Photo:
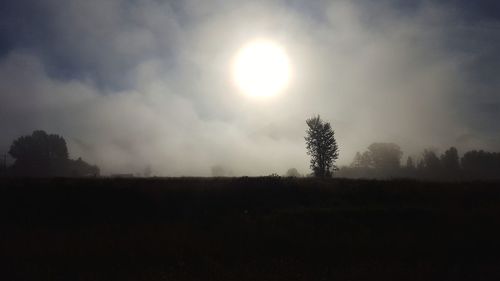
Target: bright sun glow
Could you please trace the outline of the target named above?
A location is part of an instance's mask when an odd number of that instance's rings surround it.
[[[254,97],[265,97],[272,96],[284,90],[290,80],[291,72],[290,61],[285,51],[278,45],[269,41],[259,40],[251,43],[243,47],[237,54],[233,63],[233,67],[232,72],[235,83],[244,93]]]

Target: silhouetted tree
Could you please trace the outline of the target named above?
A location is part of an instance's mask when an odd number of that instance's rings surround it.
[[[14,140],[10,148],[9,153],[15,160],[11,168],[11,173],[15,175],[26,176],[77,176],[98,175],[99,173],[97,166],[92,166],[79,159],[75,161],[68,158],[68,150],[64,138],[58,135],[52,134],[48,134],[44,131],[38,130],[27,136],[22,136]]]
[[[460,169],[460,165],[458,152],[456,148],[452,147],[447,150],[444,153],[441,157],[441,163],[442,167],[446,173],[450,176],[457,174]]]
[[[373,163],[374,168],[384,171],[395,171],[400,168],[400,164],[401,158],[403,153],[398,145],[393,143],[373,143],[368,147],[368,151]]]
[[[296,168],[292,168],[288,169],[285,176],[288,177],[301,177],[300,173],[298,172]]]
[[[100,174],[100,170],[97,166],[88,164],[80,158],[76,159],[78,160],[68,160],[68,162],[69,176],[78,177],[82,177],[97,176]]]
[[[33,132],[31,136],[22,136],[15,140],[10,147],[9,154],[19,162],[42,162],[59,161],[68,159],[68,152],[64,138],[54,134],[49,135],[44,131],[39,130]]]
[[[432,150],[425,149],[423,153],[423,157],[424,167],[427,169],[435,170],[439,170],[441,167],[441,163],[435,152]]]
[[[39,130],[33,132],[32,135],[20,137],[13,142],[10,148],[9,153],[15,160],[13,168],[16,174],[27,175],[57,175],[68,159],[68,152],[65,140],[61,136],[53,134],[48,134],[44,131]]]
[[[473,150],[465,153],[461,160],[461,164],[465,173],[470,177],[477,179],[481,178],[484,179],[500,178],[500,153],[486,152],[482,150],[478,151]]]
[[[425,149],[422,155],[422,164],[421,171],[425,177],[430,177],[434,178],[438,177],[442,177],[442,167],[441,162],[435,151],[434,151],[430,149]]]
[[[406,168],[409,170],[414,170],[416,168],[415,165],[413,158],[410,156],[408,156],[406,163]]]
[[[334,136],[334,132],[329,122],[324,122],[319,115],[306,120],[308,127],[307,134],[305,138],[307,150],[307,154],[311,156],[310,165],[313,172],[316,177],[328,177],[332,176],[332,171],[337,169],[333,162],[338,158],[338,148]]]

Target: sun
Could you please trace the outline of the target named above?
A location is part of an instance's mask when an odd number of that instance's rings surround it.
[[[268,40],[255,40],[241,48],[237,53],[234,59],[232,67],[232,73],[234,81],[238,88],[247,95],[254,97],[268,97],[273,96],[283,91],[287,86],[290,80],[291,74],[291,68],[290,61],[286,52],[280,45]]]

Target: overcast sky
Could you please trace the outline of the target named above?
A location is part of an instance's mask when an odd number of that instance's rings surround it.
[[[295,167],[302,173],[309,172],[304,140],[306,118],[319,114],[333,125],[340,148],[339,164],[349,164],[356,151],[363,151],[371,142],[396,142],[408,154],[417,154],[425,148],[432,147],[441,151],[455,145],[461,152],[471,149],[500,150],[500,3],[496,1],[368,1],[300,1],[296,0],[254,1],[191,0],[181,1],[137,0],[3,0],[0,10],[0,152],[7,151],[13,139],[39,129],[65,136],[72,158],[80,157],[101,167],[103,173],[121,173],[140,172],[150,164],[155,175],[172,176],[186,175],[207,176],[216,164],[238,175],[254,175],[283,174],[289,168]],[[287,51],[292,65],[292,78],[286,90],[275,97],[264,99],[251,99],[236,88],[231,78],[230,65],[237,50],[257,37],[273,40]]]

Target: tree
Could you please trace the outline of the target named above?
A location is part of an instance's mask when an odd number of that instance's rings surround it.
[[[362,157],[360,152],[356,152],[355,156],[350,166],[352,168],[360,168],[361,166]]]
[[[369,169],[373,168],[373,162],[370,153],[367,151],[363,152],[365,153],[356,152],[356,154],[350,166],[351,168],[360,169]]]
[[[69,159],[69,153],[64,138],[55,134],[48,134],[44,131],[38,130],[29,135],[20,137],[12,142],[9,153],[15,160],[10,172],[15,175],[22,176],[95,176],[99,174],[99,168],[96,166],[92,166],[85,162],[80,157],[77,161]]]
[[[80,158],[76,159],[78,160],[68,160],[67,165],[70,174],[66,174],[69,176],[78,177],[95,177],[99,175],[100,174],[100,170],[97,166],[88,164]]]
[[[306,120],[308,127],[305,138],[307,150],[307,154],[311,156],[310,165],[313,172],[316,177],[332,177],[332,171],[338,168],[333,164],[338,157],[338,147],[334,136],[334,132],[329,122],[324,122],[319,115]]]
[[[65,140],[61,136],[53,134],[48,134],[44,131],[39,130],[33,132],[32,135],[22,136],[15,140],[10,147],[9,153],[15,160],[13,167],[14,173],[20,175],[45,176],[59,175],[59,171],[66,166],[68,158],[68,152]]]
[[[44,163],[64,160],[68,159],[68,152],[65,140],[58,135],[52,134],[48,134],[44,131],[39,130],[33,132],[31,136],[22,136],[15,140],[10,147],[9,154],[18,162],[29,163],[40,162]]]
[[[454,147],[452,147],[447,150],[444,153],[441,157],[441,162],[442,166],[446,172],[451,173],[456,173],[458,172],[460,168],[459,157],[457,149]]]
[[[400,164],[401,158],[403,153],[398,145],[393,143],[373,143],[368,147],[368,151],[371,157],[374,167],[379,170],[384,171],[394,171],[400,168]]]
[[[474,150],[473,151],[469,151],[464,154],[461,160],[461,164],[464,171],[467,176],[476,179],[496,179],[500,178],[500,153],[496,152],[488,152],[481,150],[478,151]]]
[[[441,162],[435,151],[431,149],[425,149],[422,155],[422,163],[421,170],[425,176],[433,178],[438,178],[443,176]]]
[[[301,177],[301,176],[297,169],[295,168],[292,168],[288,169],[285,176],[288,177]]]
[[[406,168],[409,170],[414,170],[415,168],[415,164],[413,158],[410,156],[408,156],[406,164]]]

